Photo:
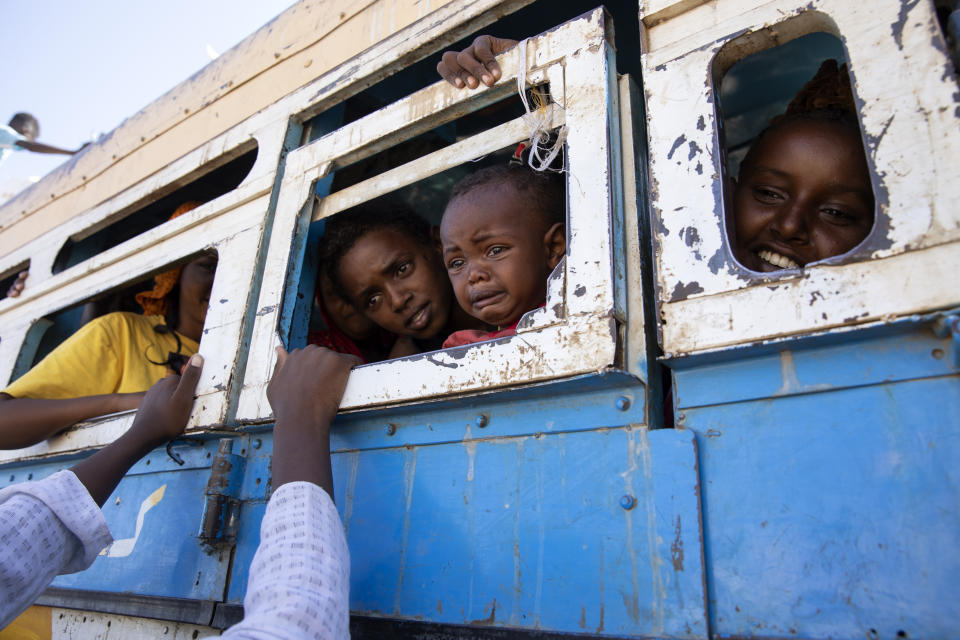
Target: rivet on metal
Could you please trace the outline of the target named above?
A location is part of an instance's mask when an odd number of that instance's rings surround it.
[[[260,449],[262,445],[262,439],[258,438],[254,440],[253,447],[255,449]]]
[[[636,504],[636,500],[634,496],[630,495],[623,495],[620,500],[620,504],[622,508],[626,510],[630,510],[634,508]]]
[[[475,419],[474,423],[478,428],[482,428],[486,427],[489,423],[489,417],[485,414],[479,414]]]
[[[615,407],[620,411],[625,411],[629,409],[631,404],[630,399],[625,396],[621,396],[616,400]]]
[[[392,423],[389,423],[384,426],[384,432],[388,435],[393,436],[396,432],[396,425]]]

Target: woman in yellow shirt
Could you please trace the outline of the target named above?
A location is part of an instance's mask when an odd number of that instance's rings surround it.
[[[124,312],[110,313],[90,321],[0,394],[0,449],[22,448],[40,442],[72,424],[94,417],[137,408],[146,390],[170,372],[179,373],[184,363],[198,348],[217,262],[216,253],[209,252],[179,268],[157,275],[154,289],[137,295],[137,300],[144,309],[144,315]],[[174,216],[192,209],[196,202],[180,206]]]

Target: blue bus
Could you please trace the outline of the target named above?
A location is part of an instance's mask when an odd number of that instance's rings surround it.
[[[549,280],[546,306],[526,314],[513,337],[364,365],[353,371],[332,433],[335,497],[351,549],[351,630],[353,638],[955,638],[960,609],[960,473],[960,183],[950,168],[960,155],[957,8],[952,0],[615,0],[604,5],[540,0],[303,0],[0,209],[1,288],[25,268],[31,273],[21,297],[0,300],[0,373],[12,382],[92,316],[127,307],[149,277],[205,251],[217,251],[218,265],[199,349],[207,361],[186,435],[138,462],[103,508],[116,541],[83,573],[61,576],[1,637],[199,637],[240,620],[249,567],[271,486],[272,414],[265,393],[278,345],[302,347],[319,321],[314,297],[319,243],[327,220],[389,194],[437,224],[452,183],[478,166],[505,161],[519,144],[544,133],[560,139],[567,192],[567,253]],[[827,58],[847,64],[876,207],[867,238],[843,255],[761,274],[742,265],[731,247],[729,187],[751,142]],[[130,425],[133,411],[85,422],[31,448],[0,452],[0,487],[49,475],[110,442]],[[524,39],[499,57],[504,76],[492,87],[458,90],[436,76],[441,51],[465,49],[482,32]],[[188,199],[203,204],[171,221],[168,213]]]

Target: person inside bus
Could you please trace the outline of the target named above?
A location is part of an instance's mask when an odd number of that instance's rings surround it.
[[[409,355],[417,352],[409,338],[404,336],[400,337],[384,329],[358,311],[351,302],[338,293],[329,275],[328,270],[321,261],[318,269],[315,296],[317,306],[324,328],[309,331],[308,343],[328,348],[334,351],[355,356],[367,363]],[[326,254],[325,243],[321,241],[320,254]]]
[[[171,371],[179,372],[186,361],[198,348],[217,262],[216,253],[208,252],[184,265],[156,275],[154,289],[136,295],[145,314],[115,312],[96,318],[82,327],[26,373],[0,392],[0,449],[22,448],[37,443],[82,420],[111,413],[136,409],[148,388]],[[192,201],[178,208],[174,216],[180,215],[198,205]]]
[[[737,261],[752,271],[765,272],[801,268],[810,263],[846,253],[861,243],[873,227],[874,199],[869,172],[861,140],[848,73],[833,60],[825,60],[813,78],[797,94],[784,113],[776,117],[754,142],[743,161],[732,194],[734,218],[732,244]]]
[[[279,347],[277,365],[266,392],[275,417],[270,483],[273,488],[260,527],[260,541],[249,569],[243,620],[221,634],[220,638],[318,638],[337,640],[349,637],[349,603],[350,559],[345,533],[335,505],[330,450],[330,430],[351,369],[359,359],[312,345],[288,354]],[[47,587],[56,574],[84,570],[112,539],[100,507],[133,463],[154,447],[182,433],[189,416],[202,359],[196,355],[178,383],[176,376],[169,376],[148,391],[131,429],[124,436],[74,467],[38,481],[13,485],[0,491],[0,605],[0,630],[7,625]]]
[[[454,332],[443,343],[444,348],[463,345],[513,335],[521,316],[545,304],[547,279],[566,252],[565,191],[561,174],[535,171],[523,164],[509,164],[485,168],[466,177],[454,186],[440,226],[442,257],[457,300],[467,312],[495,329],[491,331],[470,329]]]
[[[462,329],[484,329],[484,324],[464,311],[456,301],[438,250],[434,231],[426,221],[400,204],[368,203],[368,205],[330,220],[325,231],[325,253],[321,258],[329,267],[331,280],[337,291],[365,316],[389,332],[411,339],[408,343],[412,353],[437,349],[448,335]]]
[[[835,60],[825,60],[814,77],[798,93],[783,115],[777,117],[756,139],[747,154],[732,188],[732,224],[729,228],[734,257],[749,270],[763,272],[802,268],[811,263],[846,253],[864,241],[874,222],[874,198],[846,65],[840,68]],[[480,35],[463,52],[446,51],[437,67],[438,73],[455,88],[491,86],[503,75],[495,57],[513,47],[517,41]]]
[[[77,153],[86,146],[86,144],[75,150],[68,150],[35,141],[39,134],[39,123],[33,115],[21,112],[14,115],[6,126],[0,126],[0,164],[15,151],[25,150],[39,153],[72,155]]]

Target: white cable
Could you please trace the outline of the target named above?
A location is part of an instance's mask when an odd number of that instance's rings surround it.
[[[518,58],[517,88],[526,113],[523,117],[529,128],[528,137],[528,144],[530,148],[528,159],[529,166],[536,171],[546,171],[563,148],[567,135],[567,129],[565,125],[560,127],[557,132],[555,141],[549,146],[550,140],[549,126],[552,121],[552,111],[554,107],[561,108],[552,101],[544,107],[531,111],[526,92],[527,58],[527,38],[517,44]]]

